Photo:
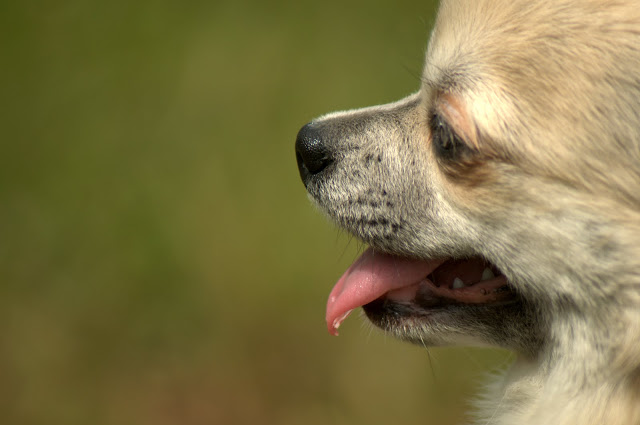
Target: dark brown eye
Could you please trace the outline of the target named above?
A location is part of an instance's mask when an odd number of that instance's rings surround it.
[[[462,158],[463,155],[470,153],[470,149],[439,114],[434,112],[430,118],[430,127],[431,131],[433,148],[437,157],[449,161],[454,161]]]

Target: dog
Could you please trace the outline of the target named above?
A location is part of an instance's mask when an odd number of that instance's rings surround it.
[[[369,246],[333,287],[327,305],[327,327],[333,335],[350,311],[361,306],[371,323],[402,339],[427,346],[465,345],[502,347],[517,353],[517,361],[481,395],[478,424],[559,425],[640,425],[640,2],[636,0],[445,0],[441,3],[429,42],[419,91],[395,103],[325,115],[302,127],[294,144],[299,171],[311,201],[336,223]]]

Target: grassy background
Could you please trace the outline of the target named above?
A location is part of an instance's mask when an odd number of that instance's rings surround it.
[[[415,1],[288,1],[74,0],[43,2],[9,0],[0,4],[0,250],[0,424],[306,424],[458,424],[464,419],[464,401],[486,371],[503,363],[506,355],[467,349],[422,349],[390,340],[355,316],[344,324],[339,338],[329,337],[324,324],[324,303],[333,283],[356,256],[359,246],[351,244],[308,203],[296,169],[293,145],[298,128],[313,117],[329,111],[392,101],[416,90],[435,4]]]

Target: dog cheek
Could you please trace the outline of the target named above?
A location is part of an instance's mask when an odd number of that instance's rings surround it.
[[[447,180],[456,186],[463,190],[471,190],[478,187],[490,185],[496,181],[498,176],[489,162],[486,158],[474,156],[460,161],[438,161],[438,167]]]
[[[473,220],[492,221],[496,218],[508,213],[521,202],[527,203],[526,195],[523,190],[528,183],[513,166],[484,158],[478,158],[472,161],[444,166],[439,165],[440,183],[443,195],[450,204],[463,215],[472,217]]]

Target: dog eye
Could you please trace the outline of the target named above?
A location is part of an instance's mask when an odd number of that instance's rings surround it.
[[[459,136],[452,129],[447,122],[443,120],[439,114],[435,113],[431,115],[430,124],[432,138],[432,142],[436,155],[440,158],[447,160],[454,160],[458,159],[464,154],[469,153],[469,149]]]

